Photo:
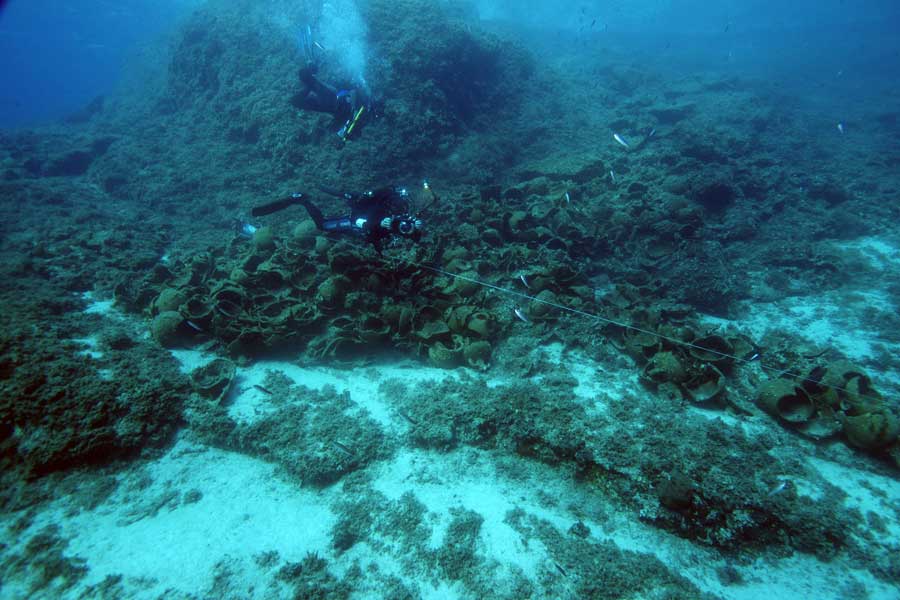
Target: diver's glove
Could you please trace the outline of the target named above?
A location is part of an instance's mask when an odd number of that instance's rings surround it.
[[[392,221],[391,217],[386,217],[381,221],[380,226],[385,229],[391,229]]]

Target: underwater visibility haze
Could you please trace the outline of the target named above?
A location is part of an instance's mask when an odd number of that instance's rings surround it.
[[[0,598],[582,599],[900,599],[900,7],[888,2],[458,0],[84,0],[0,1],[0,532]]]

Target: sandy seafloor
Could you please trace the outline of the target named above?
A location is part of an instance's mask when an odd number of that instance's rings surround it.
[[[352,567],[379,576],[353,591],[353,598],[383,598],[382,577],[394,576],[425,599],[471,598],[471,594],[456,582],[432,578],[418,579],[403,546],[389,541],[376,549],[364,542],[339,555],[332,546],[332,528],[337,520],[333,507],[346,493],[339,484],[321,489],[300,487],[270,462],[198,444],[186,430],[164,456],[116,472],[117,490],[90,511],[72,504],[63,496],[41,511],[19,539],[55,523],[69,542],[64,555],[82,560],[88,574],[64,593],[48,588],[32,597],[25,582],[4,581],[3,598],[50,597],[81,598],[91,596],[106,577],[114,576],[120,586],[114,597],[141,598],[189,597],[288,598],[290,589],[273,578],[273,566],[264,557],[296,563],[312,552],[328,560],[328,570],[340,578]],[[473,510],[484,518],[476,547],[499,591],[504,589],[513,571],[534,579],[556,578],[561,591],[567,590],[563,569],[538,540],[524,538],[504,521],[515,508],[544,520],[563,533],[579,521],[590,529],[590,539],[611,541],[620,548],[654,556],[704,591],[734,600],[793,598],[888,600],[900,597],[900,591],[841,558],[826,563],[806,554],[759,558],[744,565],[724,558],[720,553],[605,508],[605,500],[578,486],[565,471],[522,458],[502,456],[470,446],[444,453],[403,446],[390,460],[367,467],[372,487],[392,501],[410,493],[427,508],[428,547],[439,548],[455,509]],[[351,369],[263,361],[241,369],[228,399],[230,417],[247,424],[272,410],[269,396],[257,387],[274,370],[314,390],[331,386],[365,409],[389,434],[401,439],[408,423],[394,411],[381,383],[394,379],[425,387],[447,378],[486,378],[489,385],[503,383],[494,376],[463,368],[447,371],[412,361],[389,362]],[[885,311],[896,310],[889,302],[824,294],[801,296],[747,309],[747,320],[732,323],[761,336],[770,327],[833,343],[860,365],[870,360],[878,335],[859,328],[859,302]],[[889,537],[900,540],[900,481],[817,457],[811,446],[808,454],[798,457],[808,468],[845,492],[844,506],[878,519]],[[605,405],[624,401],[623,391],[637,384],[635,368],[601,365],[557,346],[546,349],[557,363],[579,377],[578,398],[593,411],[605,411]],[[779,427],[768,417],[736,417],[719,410],[688,407],[684,419],[716,419],[753,437]],[[879,268],[897,268],[900,250],[874,238],[853,243]],[[193,350],[173,350],[186,374],[215,356]],[[106,301],[95,299],[87,310],[112,319],[130,319]],[[793,480],[799,495],[814,499],[824,493],[814,481]],[[540,376],[530,382],[540,387]]]

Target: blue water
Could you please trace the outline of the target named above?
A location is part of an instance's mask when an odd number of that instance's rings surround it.
[[[80,108],[95,98],[113,90],[130,55],[144,44],[162,34],[193,3],[185,0],[160,0],[94,1],[68,3],[55,0],[6,0],[0,10],[0,127],[13,127],[50,121],[64,116]]]
[[[561,32],[567,37],[604,30],[635,37],[636,46],[662,54],[686,53],[704,61],[732,60],[731,71],[736,74],[778,72],[799,83],[810,74],[823,80],[831,76],[862,77],[875,86],[887,84],[900,76],[900,47],[896,33],[900,23],[900,6],[890,1],[771,2],[734,0],[713,5],[702,1],[641,2],[577,2],[563,10],[544,0],[516,2],[482,1],[475,3],[482,18],[504,20]],[[132,0],[119,2],[90,0],[75,5],[52,0],[6,0],[0,10],[0,127],[12,127],[50,121],[77,110],[96,97],[112,91],[125,61],[135,49],[157,37],[201,0]]]

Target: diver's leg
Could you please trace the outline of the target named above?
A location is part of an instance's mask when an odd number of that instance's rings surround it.
[[[315,75],[317,69],[317,65],[309,65],[299,70],[299,78],[301,85],[301,91],[292,97],[291,102],[297,108],[303,110],[309,110],[334,114],[338,106],[337,89],[319,80]]]
[[[321,229],[330,232],[336,232],[353,231],[354,229],[353,225],[349,216],[337,217],[324,219]]]
[[[306,209],[309,215],[319,230],[325,230],[324,225],[325,218],[324,220],[321,210],[317,207],[309,200],[305,198],[301,198],[299,201]]]
[[[304,82],[308,87],[310,91],[318,97],[322,99],[332,98],[337,99],[338,90],[315,77],[311,76]]]

